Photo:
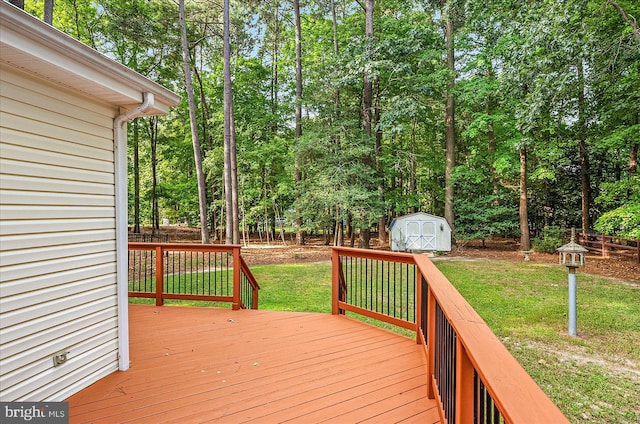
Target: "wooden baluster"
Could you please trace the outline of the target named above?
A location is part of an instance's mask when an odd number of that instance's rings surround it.
[[[427,372],[428,378],[428,398],[433,399],[435,398],[434,384],[435,384],[434,378],[435,366],[435,330],[436,300],[430,286],[429,286],[427,294],[428,309],[427,316],[427,324],[428,328],[427,333],[425,336],[427,340],[428,358],[428,368]]]
[[[155,255],[156,253],[156,306],[163,306],[164,276],[164,254],[163,250],[161,246],[156,246]]]

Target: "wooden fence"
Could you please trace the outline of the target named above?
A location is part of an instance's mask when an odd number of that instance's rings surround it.
[[[415,331],[417,343],[423,345],[428,367],[427,373],[429,397],[438,399],[441,422],[450,424],[485,423],[569,423],[566,418],[508,351],[476,312],[426,256],[336,247],[332,251],[333,314],[355,313]]]
[[[579,243],[589,250],[594,252],[601,253],[602,257],[607,257],[611,255],[616,255],[629,257],[635,257],[638,263],[640,263],[640,241],[621,238],[619,237],[602,234],[580,234],[579,239]]]

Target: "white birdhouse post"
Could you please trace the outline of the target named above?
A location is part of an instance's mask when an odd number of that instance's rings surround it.
[[[560,263],[568,268],[568,297],[569,319],[568,331],[570,336],[577,336],[576,304],[576,292],[577,288],[576,277],[576,268],[580,267],[585,265],[585,254],[588,250],[575,242],[575,229],[572,230],[570,243],[564,245],[557,249],[559,256]]]

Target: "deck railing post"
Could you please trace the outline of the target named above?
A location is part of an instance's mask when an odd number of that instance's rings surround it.
[[[259,303],[258,300],[258,288],[254,287],[252,287],[252,309],[257,310],[258,308]]]
[[[339,266],[340,268],[339,254],[336,249],[332,249],[332,314],[337,316],[340,312],[338,307],[339,293],[339,279],[340,273]]]
[[[233,297],[232,310],[239,310],[241,306],[241,292],[240,288],[241,284],[241,266],[240,247],[234,247],[233,250]]]
[[[429,285],[427,292],[427,333],[425,336],[427,341],[428,359],[428,369],[427,375],[429,380],[427,385],[428,393],[428,397],[431,399],[435,398],[434,384],[435,358],[435,331],[436,299]]]
[[[420,334],[422,326],[422,274],[418,268],[416,273],[415,290],[415,309],[416,331],[416,344],[422,344],[422,339]]]
[[[156,246],[155,252],[156,256],[156,306],[163,306],[164,278],[164,254],[162,246]]]
[[[472,424],[474,417],[474,369],[472,364],[460,339],[456,338],[456,350],[457,354],[456,361],[456,424]]]

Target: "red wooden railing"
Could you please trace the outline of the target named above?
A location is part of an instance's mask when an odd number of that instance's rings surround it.
[[[337,247],[332,250],[333,297],[332,302],[333,314],[353,312],[416,331],[417,342],[423,346],[428,366],[427,376],[429,397],[438,399],[440,415],[442,423],[568,423],[567,419],[513,357],[476,312],[426,256]],[[414,308],[409,314],[407,307]]]
[[[233,309],[247,308],[258,309],[258,291],[260,287],[240,253],[240,245],[215,245],[172,243],[141,243],[129,242],[129,297],[155,298],[157,307],[163,305],[165,299],[210,301],[231,303]]]

